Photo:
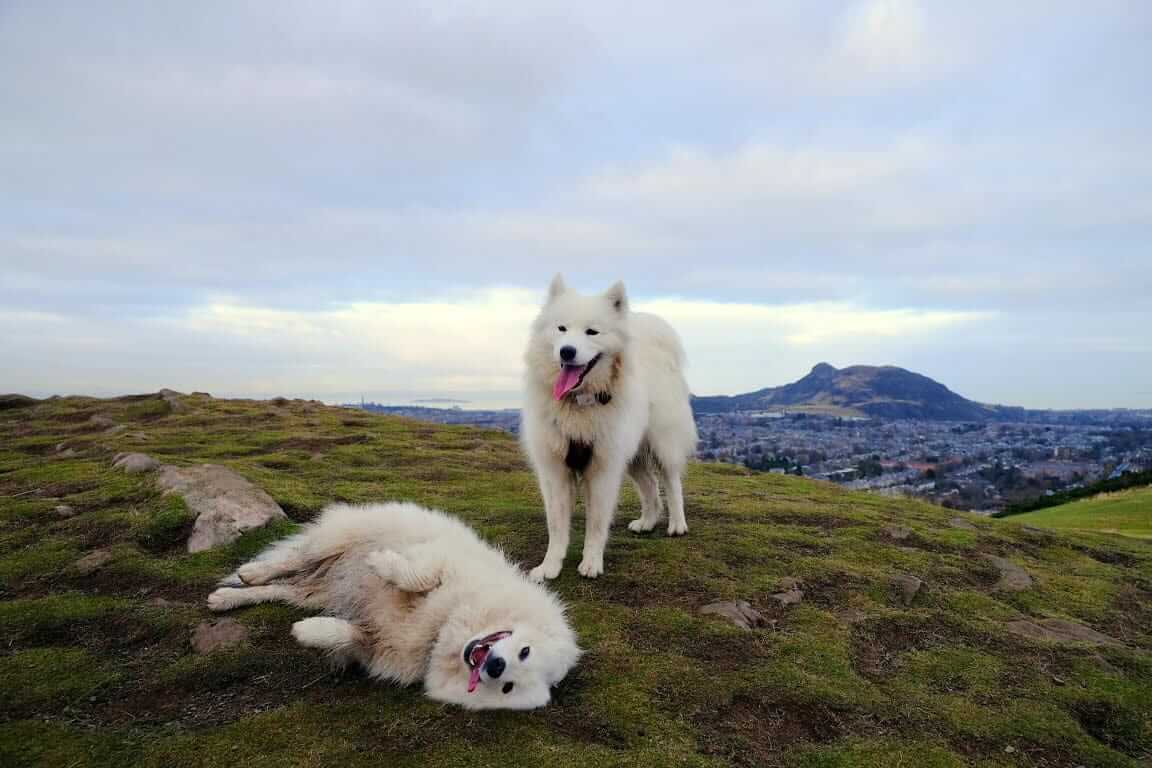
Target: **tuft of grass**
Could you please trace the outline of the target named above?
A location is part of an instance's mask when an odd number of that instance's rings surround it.
[[[81,649],[48,647],[23,650],[0,658],[0,688],[7,692],[0,702],[0,710],[19,711],[34,709],[61,702],[75,703],[116,680],[120,676],[108,662]]]

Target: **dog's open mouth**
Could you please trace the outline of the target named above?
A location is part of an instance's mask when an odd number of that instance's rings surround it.
[[[583,365],[575,365],[563,364],[554,384],[553,395],[555,400],[560,400],[567,394],[581,385],[585,377],[599,360],[602,355],[598,354],[587,363]]]
[[[512,631],[499,631],[481,638],[472,640],[467,643],[463,651],[463,659],[470,669],[468,688],[468,693],[473,693],[479,684],[481,672],[493,645],[498,642],[512,635]]]

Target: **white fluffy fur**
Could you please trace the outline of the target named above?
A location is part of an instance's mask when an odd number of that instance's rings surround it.
[[[483,542],[469,527],[449,515],[405,502],[362,505],[333,504],[301,532],[270,547],[226,581],[244,586],[219,588],[207,598],[210,609],[217,611],[273,600],[323,610],[330,615],[305,619],[294,624],[292,634],[301,645],[328,651],[338,663],[358,662],[373,676],[407,685],[422,680],[428,697],[473,709],[531,709],[548,703],[551,688],[563,678],[581,655],[561,604],[550,592],[528,579],[499,552]],[[508,665],[497,680],[484,674],[475,693],[467,693],[469,670],[462,654],[469,641],[507,630],[513,634],[492,645],[491,655],[502,657]]]
[[[684,355],[677,333],[657,315],[630,312],[624,285],[618,282],[602,295],[584,296],[569,290],[559,275],[552,282],[547,301],[533,325],[526,356],[525,398],[521,424],[522,444],[540,482],[550,539],[544,560],[529,575],[538,582],[559,575],[569,544],[569,530],[578,484],[583,487],[586,511],[586,532],[579,574],[593,579],[602,573],[604,552],[624,473],[628,473],[637,487],[642,503],[641,516],[628,525],[633,532],[650,532],[662,518],[659,486],[663,482],[667,499],[669,536],[687,533],[680,476],[689,457],[693,454],[697,439],[688,386],[683,375]],[[564,345],[576,347],[576,364],[584,364],[601,355],[579,387],[557,402],[553,397],[553,386],[562,364],[559,355]],[[564,462],[571,440],[592,445],[592,460],[581,474],[573,471]],[[594,399],[597,392],[611,397],[606,404]]]

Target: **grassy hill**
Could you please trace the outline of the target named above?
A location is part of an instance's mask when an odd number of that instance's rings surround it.
[[[1004,518],[1005,521],[1027,524],[1035,527],[1069,531],[1113,533],[1145,539],[1152,539],[1152,486],[1102,494],[1094,497]]]
[[[511,436],[429,425],[295,401],[249,402],[192,396],[175,399],[59,399],[0,410],[0,766],[544,766],[1138,766],[1152,753],[1152,546],[1143,541],[1090,533],[1050,533],[1001,521],[949,521],[953,513],[923,503],[851,493],[830,485],[721,465],[692,465],[686,479],[689,537],[632,536],[622,526],[639,508],[629,488],[609,549],[605,578],[582,581],[571,565],[557,582],[588,654],[559,689],[552,707],[532,713],[469,713],[431,703],[416,690],[371,683],[355,672],[331,673],[314,653],[294,647],[287,629],[303,613],[271,604],[237,612],[252,636],[240,649],[200,656],[189,647],[192,628],[210,616],[202,604],[214,581],[295,523],[248,534],[229,548],[190,555],[181,546],[191,521],[181,503],[158,496],[147,475],[126,475],[109,469],[114,452],[141,449],[171,464],[215,462],[234,468],[276,498],[294,522],[306,521],[330,500],[410,499],[457,513],[516,558],[533,564],[544,550],[545,532],[537,491]],[[1115,638],[1116,644],[1094,645],[1031,639],[1009,631],[1010,621],[1069,619]],[[746,599],[770,619],[767,627],[749,632],[698,611],[707,602]],[[1025,568],[1035,582],[1021,592],[998,591],[999,571],[984,555],[997,555]],[[111,560],[82,576],[73,563],[95,548],[111,548]],[[771,597],[794,579],[802,580],[803,600],[787,607]],[[925,584],[907,607],[895,578],[916,575]]]

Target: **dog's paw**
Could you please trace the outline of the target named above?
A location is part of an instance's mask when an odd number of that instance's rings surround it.
[[[587,578],[594,579],[601,575],[604,570],[602,556],[597,558],[585,557],[578,567],[578,572],[583,576]]]
[[[656,522],[654,521],[650,523],[641,518],[639,518],[632,521],[628,524],[628,529],[634,533],[645,533],[650,532],[655,528]]]
[[[207,605],[209,609],[214,612],[220,612],[227,611],[235,607],[237,603],[235,597],[240,590],[232,588],[225,587],[214,590],[207,598]]]
[[[529,571],[528,575],[531,580],[537,583],[541,583],[547,580],[555,579],[559,574],[562,568],[562,563],[551,563],[546,561]]]
[[[226,576],[216,583],[218,587],[232,587],[241,588],[245,586],[244,582],[240,578],[237,573],[233,573],[227,576]]]
[[[676,523],[670,522],[667,529],[667,534],[670,536],[682,536],[688,533],[688,527],[685,521],[680,521]]]
[[[352,642],[352,629],[347,621],[332,617],[311,617],[294,623],[291,630],[292,635],[301,646],[324,649],[334,649]]]
[[[393,582],[396,578],[397,574],[406,564],[405,558],[394,550],[378,550],[367,555],[366,560],[367,564],[376,571],[379,576],[386,581]]]
[[[253,586],[266,584],[272,580],[274,571],[266,563],[258,562],[249,562],[237,569],[236,574],[238,578],[244,585]]]

